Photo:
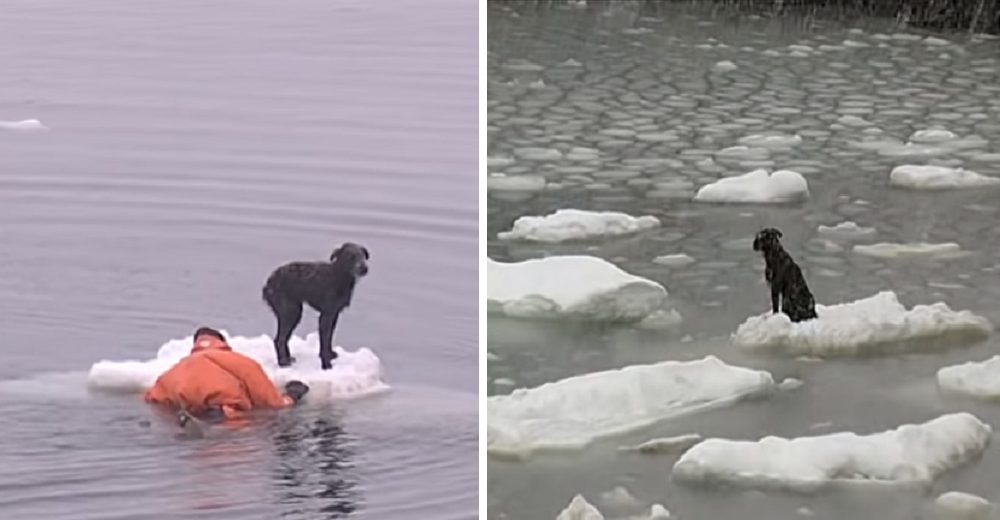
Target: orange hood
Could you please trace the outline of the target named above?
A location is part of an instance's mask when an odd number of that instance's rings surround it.
[[[222,350],[231,351],[232,349],[227,343],[212,336],[203,335],[196,338],[191,353],[192,354],[203,351],[218,349]]]

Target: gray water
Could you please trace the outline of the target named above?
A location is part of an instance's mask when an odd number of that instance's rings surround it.
[[[912,519],[928,517],[928,505],[941,491],[962,490],[999,502],[1000,452],[994,444],[979,460],[946,475],[929,490],[870,489],[832,490],[812,496],[679,485],[669,475],[676,457],[621,454],[616,447],[658,437],[696,432],[705,436],[756,439],[766,435],[799,436],[835,431],[877,432],[953,411],[970,411],[996,428],[1000,423],[1000,406],[940,394],[934,377],[938,367],[993,356],[1000,346],[996,336],[976,343],[935,342],[919,352],[809,362],[741,353],[729,343],[729,335],[749,316],[767,311],[769,302],[761,258],[749,248],[753,234],[763,226],[779,227],[819,303],[843,303],[893,289],[905,305],[943,301],[956,309],[969,309],[1000,324],[1000,230],[1000,190],[988,189],[927,193],[888,187],[890,169],[903,163],[961,166],[986,175],[1000,176],[1000,44],[994,39],[941,35],[942,43],[880,20],[837,21],[735,17],[696,6],[665,7],[648,15],[627,2],[595,5],[588,7],[491,4],[488,21],[488,149],[490,174],[529,175],[536,189],[488,191],[487,250],[491,259],[511,261],[565,253],[599,255],[627,271],[662,283],[685,321],[675,329],[654,332],[627,327],[516,320],[490,315],[488,325],[488,394],[495,395],[579,374],[642,363],[696,359],[712,353],[730,363],[769,370],[776,378],[797,377],[806,383],[799,391],[658,424],[637,432],[594,443],[578,453],[541,455],[525,461],[488,460],[488,509],[490,518],[553,518],[580,492],[613,519],[637,514],[654,502],[665,504],[677,517],[709,519],[858,518]],[[632,236],[549,245],[497,240],[518,216],[547,214],[562,207],[658,216],[664,226]],[[811,197],[806,202],[780,205],[709,205],[690,202],[697,188],[721,177],[762,168],[797,170],[807,178]],[[894,157],[856,146],[856,142],[877,139],[905,142],[914,131],[945,127],[969,145],[921,157]],[[957,242],[967,254],[958,258],[878,259],[853,252],[852,245],[880,242]],[[765,132],[801,135],[802,144],[743,157],[716,155],[745,136]],[[816,228],[849,220],[876,229],[875,235],[855,239],[821,236]],[[601,503],[601,494],[623,485],[640,503],[626,508]],[[697,262],[675,269],[652,262],[654,256],[687,253]],[[737,68],[717,67],[730,60]]]
[[[477,514],[477,353],[476,5],[458,0],[377,2],[174,1],[153,3],[103,0],[42,2],[11,0],[0,11],[0,121],[39,119],[49,132],[0,131],[0,518],[21,518],[472,518]],[[372,252],[370,275],[359,284],[352,306],[341,318],[335,341],[346,348],[370,347],[382,360],[391,394],[332,406],[312,406],[263,419],[244,431],[213,431],[204,439],[177,439],[175,425],[158,417],[135,395],[94,394],[86,390],[86,372],[96,360],[151,359],[162,344],[207,323],[244,336],[273,333],[274,321],[259,296],[269,270],[290,260],[326,259],[334,247],[347,240],[363,243]],[[316,315],[308,310],[297,334],[315,331]]]

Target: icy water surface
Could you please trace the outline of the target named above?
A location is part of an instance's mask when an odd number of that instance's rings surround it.
[[[473,518],[477,515],[477,391],[476,6],[468,2],[252,1],[138,3],[114,0],[41,2],[3,1],[0,29],[0,137],[0,518],[76,519]],[[334,247],[347,239],[363,243],[372,251],[371,270],[340,322],[335,342],[349,349],[368,347],[380,357],[392,392],[375,398],[296,410],[239,431],[214,431],[204,439],[175,439],[176,428],[155,416],[137,395],[90,394],[84,385],[88,368],[98,360],[152,359],[162,344],[207,323],[247,337],[273,333],[274,323],[259,294],[269,270],[289,260],[326,259]],[[307,310],[297,335],[316,330],[316,314]]]
[[[629,272],[662,282],[685,322],[667,332],[489,317],[489,393],[493,395],[598,370],[673,359],[686,360],[715,354],[730,363],[769,370],[776,378],[797,377],[806,382],[799,391],[672,421],[596,443],[577,453],[539,456],[523,462],[489,459],[489,518],[553,518],[579,492],[613,519],[633,514],[660,502],[681,518],[926,518],[928,503],[941,492],[956,489],[999,501],[1000,456],[994,445],[978,461],[946,475],[930,490],[851,489],[806,496],[678,485],[669,474],[677,455],[647,457],[617,452],[616,446],[695,431],[706,436],[757,439],[767,434],[798,436],[845,430],[868,434],[953,411],[968,410],[995,427],[1000,423],[1000,407],[940,394],[934,377],[938,367],[993,356],[1000,346],[996,337],[970,344],[931,343],[924,352],[815,362],[748,354],[730,345],[728,336],[747,318],[770,307],[761,258],[750,247],[753,234],[766,225],[782,229],[786,247],[802,266],[817,301],[830,304],[861,299],[888,288],[907,305],[943,301],[1000,323],[1000,189],[923,192],[889,186],[889,171],[900,164],[959,166],[985,175],[1000,176],[1000,45],[996,40],[910,33],[874,19],[851,24],[728,18],[699,9],[671,8],[645,18],[622,6],[510,10],[493,4],[489,10],[488,89],[488,255],[504,262],[567,253],[602,256]],[[562,207],[658,216],[664,226],[627,237],[552,244],[497,240],[518,216],[547,214]],[[776,205],[715,205],[690,202],[699,186],[759,168],[795,170],[807,178],[810,196],[807,202]],[[853,246],[880,243],[958,243],[959,253],[892,258],[859,253]],[[817,231],[849,220],[876,232],[849,237]],[[639,502],[631,506],[601,503],[601,495],[623,485]],[[656,256],[687,253],[696,262],[672,268],[652,262]],[[744,138],[761,134],[783,137],[769,140]]]

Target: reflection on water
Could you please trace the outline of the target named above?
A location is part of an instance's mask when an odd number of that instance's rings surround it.
[[[278,502],[284,509],[283,517],[322,518],[344,518],[359,508],[361,500],[350,442],[338,419],[334,417],[315,416],[311,418],[298,418],[294,421],[284,416],[275,421],[270,432],[273,442],[273,448],[277,458],[271,472],[278,497]]]

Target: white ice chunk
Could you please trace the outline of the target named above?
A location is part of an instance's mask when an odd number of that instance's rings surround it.
[[[722,72],[735,70],[739,68],[737,65],[731,61],[725,60],[727,61],[721,61],[715,64],[713,68],[718,71],[722,71]]]
[[[563,154],[558,149],[534,147],[515,148],[514,153],[517,157],[525,160],[544,161],[556,161],[562,158]]]
[[[925,44],[932,46],[946,46],[951,44],[951,42],[947,40],[939,38],[928,36],[921,41]]]
[[[844,115],[837,119],[840,124],[851,127],[868,127],[874,124],[860,117],[852,115]]]
[[[498,237],[503,240],[524,240],[550,243],[630,234],[660,226],[660,220],[650,215],[635,217],[621,212],[603,211],[592,211],[573,209],[561,209],[549,215],[543,216],[522,216],[515,221],[511,230],[498,233]]]
[[[975,188],[1000,185],[1000,178],[986,176],[970,170],[942,166],[926,165],[902,165],[894,168],[890,175],[890,183],[895,186],[913,189],[922,189],[926,190],[943,189]]]
[[[490,169],[497,168],[501,168],[512,165],[516,162],[514,158],[505,156],[487,156],[487,167]]]
[[[488,190],[503,191],[533,192],[545,190],[546,185],[546,180],[544,177],[535,175],[514,175],[492,174],[487,177],[487,186]]]
[[[743,175],[724,178],[700,188],[694,197],[694,201],[700,202],[739,203],[776,203],[798,201],[808,198],[809,194],[807,181],[801,174],[788,170],[779,170],[770,174],[764,169],[758,169]]]
[[[770,157],[770,153],[768,149],[764,148],[753,148],[743,145],[724,148],[716,153],[717,158],[722,159],[745,160],[765,160]]]
[[[289,342],[290,351],[297,360],[293,367],[279,368],[276,361],[272,339],[265,335],[255,337],[229,336],[229,345],[236,351],[257,360],[267,374],[279,387],[292,380],[303,381],[311,387],[307,399],[311,401],[327,401],[349,399],[383,392],[389,389],[382,379],[382,370],[379,358],[367,347],[351,352],[335,346],[338,356],[331,370],[321,370],[318,354],[319,350],[318,336],[313,333],[304,338],[293,336]],[[124,392],[143,392],[154,384],[157,378],[189,353],[193,344],[193,337],[169,341],[160,347],[155,358],[144,361],[101,361],[92,365],[88,377],[88,386],[97,389]]]
[[[798,135],[772,134],[752,134],[739,139],[739,144],[752,148],[788,148],[802,143],[802,138]]]
[[[995,507],[988,500],[972,494],[954,491],[939,495],[934,502],[935,513],[940,520],[987,520],[992,519]]]
[[[818,226],[818,232],[822,234],[853,238],[856,237],[863,237],[872,235],[876,233],[875,227],[863,227],[851,221],[846,221],[837,224],[831,227],[822,225]]]
[[[686,254],[681,253],[679,254],[675,254],[658,256],[653,259],[654,263],[667,266],[673,268],[679,268],[690,264],[695,263],[695,259]]]
[[[985,361],[979,362],[971,362],[945,367],[938,370],[937,375],[938,385],[945,390],[987,400],[1000,400],[1000,356],[995,356]]]
[[[909,141],[917,143],[931,143],[949,141],[959,138],[956,134],[944,129],[940,129],[932,128],[933,129],[920,130],[915,132],[910,136]]]
[[[620,446],[618,451],[636,452],[643,454],[665,454],[682,452],[704,439],[700,434],[694,433],[664,438],[656,438],[634,446]]]
[[[596,507],[590,504],[581,494],[576,494],[570,503],[556,518],[556,520],[604,520],[604,517]]]
[[[989,444],[992,428],[971,414],[963,412],[945,415],[921,424],[905,424],[893,430],[867,435],[845,432],[789,439],[769,436],[757,441],[739,441],[723,439],[708,439],[688,450],[673,467],[673,476],[682,481],[707,484],[724,483],[756,488],[773,488],[804,492],[812,492],[834,483],[850,482],[855,484],[880,483],[929,485],[941,475],[979,456]]]
[[[671,361],[648,365],[639,365],[572,377],[529,389],[519,389],[508,395],[491,396],[487,400],[487,450],[492,455],[527,457],[537,450],[557,450],[580,449],[595,440],[639,429],[663,420],[711,408],[730,404],[742,398],[769,392],[774,388],[774,380],[768,372],[730,366],[712,355],[700,360],[683,362]]]
[[[923,257],[952,258],[966,255],[969,252],[963,251],[958,243],[935,243],[915,242],[913,243],[881,243],[866,245],[855,245],[853,249],[856,253],[883,259],[894,259],[910,257]]]
[[[638,321],[659,310],[667,296],[667,291],[662,285],[647,279],[629,274],[608,261],[590,256],[554,256],[515,263],[501,263],[487,258],[487,297],[490,311],[518,317],[536,317],[543,318],[566,317],[611,321]]]
[[[818,318],[794,323],[783,313],[767,313],[749,318],[739,326],[732,339],[739,347],[773,350],[792,355],[826,356],[853,355],[876,352],[903,341],[941,337],[986,337],[994,329],[988,320],[969,311],[954,311],[942,302],[926,305],[917,305],[908,310],[901,304],[893,291],[882,291],[873,296],[852,302],[828,306],[816,304]]]
[[[591,504],[581,495],[577,493],[568,506],[557,516],[556,520],[604,520],[605,518],[599,510]],[[671,518],[671,513],[662,504],[653,504],[648,515],[644,514],[628,517],[621,520],[666,520]]]
[[[44,131],[50,129],[36,119],[26,119],[28,120],[12,121],[0,121],[0,130],[25,131]]]

